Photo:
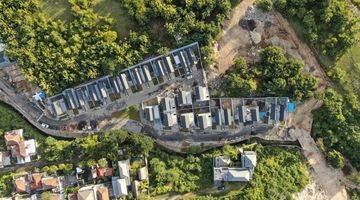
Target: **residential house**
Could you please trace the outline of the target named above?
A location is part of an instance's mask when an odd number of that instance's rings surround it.
[[[183,106],[192,105],[192,96],[191,91],[181,91],[178,97],[178,104],[179,106]]]
[[[251,180],[253,173],[253,171],[256,165],[256,153],[252,151],[246,151],[241,154],[241,161],[242,165],[238,167],[239,166],[231,166],[232,162],[230,158],[228,157],[222,156],[214,158],[214,165],[213,169],[214,175],[214,184],[217,185],[224,181],[227,182],[245,182]]]
[[[21,164],[29,162],[31,162],[31,156],[36,155],[36,144],[34,139],[26,140],[23,139],[23,129],[16,129],[18,130],[14,130],[6,132],[5,133],[4,138],[5,136],[5,142],[8,147],[11,151],[12,157],[16,158],[17,160],[17,164]]]
[[[112,179],[112,183],[113,191],[115,198],[120,198],[128,195],[128,193],[127,182],[125,178],[113,177]]]
[[[28,193],[30,192],[30,188],[25,176],[19,176],[21,177],[17,177],[15,178],[14,176],[14,185],[16,192],[21,193]]]
[[[28,177],[28,179],[30,186],[31,190],[38,190],[42,189],[42,178],[44,177],[44,173],[32,173],[34,174],[30,174],[26,177]]]
[[[109,200],[109,192],[107,187],[103,185],[91,185],[89,186],[83,187],[78,190],[77,196],[77,200]],[[71,197],[68,197],[68,199],[72,198],[76,198],[72,195]]]
[[[194,114],[192,113],[182,113],[180,117],[181,126],[185,129],[188,129],[194,125]]]
[[[198,125],[202,130],[207,129],[207,128],[212,126],[212,122],[211,113],[201,113],[200,115],[199,113],[197,117],[198,121]]]
[[[10,152],[4,151],[0,151],[0,168],[3,168],[5,166],[11,165],[11,157],[9,153]]]
[[[59,177],[45,177],[41,179],[41,183],[43,187],[43,190],[51,190],[55,192],[55,191],[58,192],[62,189],[61,183]]]
[[[126,160],[118,161],[119,173],[120,179],[125,179],[126,183],[126,186],[130,186],[131,185],[130,174],[130,160],[128,159]]]
[[[148,167],[146,166],[139,168],[137,172],[138,179],[141,181],[144,180],[148,180],[149,176],[148,171]]]
[[[196,101],[206,101],[210,100],[210,97],[208,89],[206,86],[196,86],[195,89],[195,97]]]

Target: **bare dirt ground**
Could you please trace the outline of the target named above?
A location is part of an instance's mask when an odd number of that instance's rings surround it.
[[[218,59],[216,66],[209,70],[208,74],[210,87],[215,85],[219,85],[221,75],[225,73],[234,64],[234,60],[240,56],[244,57],[249,63],[257,60],[261,49],[265,46],[271,45],[277,45],[283,47],[288,54],[305,62],[305,72],[311,73],[316,77],[318,77],[318,86],[322,89],[326,86],[325,75],[318,62],[308,45],[301,40],[287,21],[279,13],[275,12],[265,13],[258,9],[253,7],[254,0],[243,0],[234,10],[230,19],[225,22],[221,38],[215,46],[214,48]],[[252,30],[245,27],[243,21],[246,20],[251,20],[255,22],[255,28]]]

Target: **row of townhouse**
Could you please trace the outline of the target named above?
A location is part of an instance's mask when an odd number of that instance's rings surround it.
[[[178,131],[207,130],[218,130],[239,129],[254,126],[261,124],[270,125],[285,121],[290,109],[287,108],[293,105],[287,97],[242,98],[210,98],[209,92],[207,87],[203,85],[198,85],[191,88],[180,88],[175,91],[156,98],[156,100],[150,100],[146,101],[141,104],[141,119],[143,123],[150,124],[159,130],[178,132]]]
[[[65,117],[74,116],[92,109],[101,107],[122,98],[130,98],[136,93],[151,91],[155,88],[155,86],[173,82],[177,79],[185,77],[192,78],[194,70],[199,62],[200,55],[198,43],[194,43],[172,51],[167,54],[149,59],[121,71],[118,76],[106,76],[90,82],[71,88],[65,90],[61,93],[52,97],[48,98],[49,109],[54,116],[58,118]]]

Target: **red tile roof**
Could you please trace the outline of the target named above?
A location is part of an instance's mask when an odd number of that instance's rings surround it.
[[[46,177],[48,178],[43,178],[41,181],[44,188],[45,189],[50,189],[55,188],[59,186],[59,183],[58,178],[50,177]]]
[[[109,196],[108,188],[103,186],[99,188],[98,188],[97,192],[98,198],[100,200],[108,200],[110,199]]]
[[[106,168],[97,168],[97,173],[98,177],[103,177],[112,176],[113,174],[113,170],[114,169],[110,168],[104,167]]]
[[[29,179],[31,189],[34,190],[40,189],[42,186],[41,180],[43,176],[43,173],[36,173],[29,175],[29,176],[28,180]]]
[[[27,192],[27,184],[25,178],[26,177],[21,177],[19,178],[18,178],[14,180],[15,188],[17,192]]]

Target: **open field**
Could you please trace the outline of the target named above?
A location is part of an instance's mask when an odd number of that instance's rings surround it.
[[[360,78],[359,80],[360,74],[360,41],[353,46],[353,47],[349,49],[347,53],[342,56],[336,64],[336,67],[338,67],[344,70],[345,74],[341,84],[343,88],[347,91],[351,91],[358,95],[359,99],[360,97]]]
[[[112,18],[114,21],[114,28],[117,32],[119,37],[126,37],[130,30],[134,30],[136,25],[127,14],[125,10],[121,6],[120,2],[113,0],[94,0],[94,11],[98,14],[102,16],[106,16]],[[70,12],[71,6],[67,0],[40,0],[40,6],[44,13],[49,17],[53,19],[63,20],[61,21],[67,22],[71,21],[71,16]]]

